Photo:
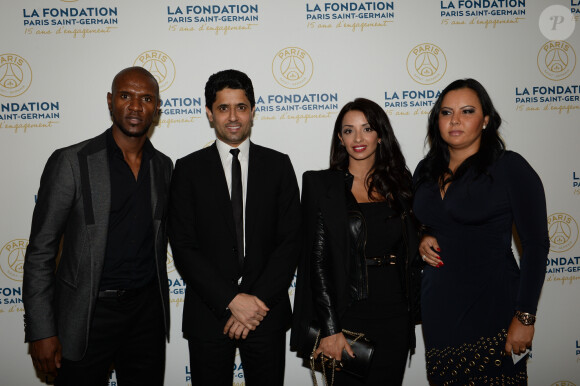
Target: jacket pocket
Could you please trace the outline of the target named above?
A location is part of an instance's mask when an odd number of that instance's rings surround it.
[[[90,263],[86,263],[88,256],[88,247],[87,234],[83,231],[81,234],[81,238],[76,240],[71,240],[69,245],[65,239],[63,246],[62,253],[59,260],[56,272],[56,277],[62,282],[73,288],[77,288],[79,281],[80,272],[83,265],[90,269]]]

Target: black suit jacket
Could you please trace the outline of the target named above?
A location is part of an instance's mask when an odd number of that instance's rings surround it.
[[[95,138],[55,151],[48,160],[42,175],[36,204],[33,215],[30,240],[25,257],[23,287],[23,299],[25,310],[25,341],[33,341],[58,335],[63,348],[63,356],[70,360],[81,360],[86,350],[91,321],[98,293],[106,248],[111,197],[109,168],[105,132]],[[151,183],[151,197],[157,278],[164,311],[166,333],[169,334],[169,297],[166,264],[167,239],[166,232],[167,204],[172,167],[172,161],[156,149],[150,161]],[[56,270],[60,242],[63,237],[62,253]]]
[[[253,294],[266,303],[271,310],[256,331],[270,331],[289,327],[291,312],[288,289],[298,261],[300,214],[298,185],[289,157],[273,150],[250,143],[245,214],[245,242],[246,250],[241,283],[238,287],[238,256],[231,202],[224,172],[217,148],[215,143],[177,161],[172,182],[170,203],[169,236],[176,266],[187,285],[183,317],[183,331],[187,336],[200,337],[209,334],[221,334],[226,321],[230,314],[227,308],[232,299],[239,293]]]

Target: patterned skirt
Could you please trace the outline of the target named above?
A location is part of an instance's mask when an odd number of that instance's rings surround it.
[[[431,385],[527,385],[527,377],[526,358],[521,359],[515,365],[511,355],[506,355],[504,350],[507,334],[506,330],[501,330],[497,335],[489,337],[480,337],[477,341],[462,344],[458,346],[450,346],[443,348],[427,348],[426,357],[427,375]]]

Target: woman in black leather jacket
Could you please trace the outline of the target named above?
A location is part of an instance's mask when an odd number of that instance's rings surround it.
[[[343,334],[342,329],[364,333],[376,346],[369,376],[361,381],[347,374],[336,372],[335,385],[378,384],[401,385],[403,377],[407,354],[415,349],[414,323],[418,322],[420,269],[421,261],[417,254],[418,234],[410,209],[412,194],[411,176],[387,116],[380,106],[370,100],[359,98],[344,106],[337,118],[333,134],[329,170],[306,172],[303,177],[302,194],[302,211],[304,224],[303,253],[298,272],[291,346],[302,355],[311,353],[313,347],[304,347],[308,326],[314,319],[321,328],[320,344],[314,356],[321,354],[340,360],[343,355],[353,355],[352,351]]]

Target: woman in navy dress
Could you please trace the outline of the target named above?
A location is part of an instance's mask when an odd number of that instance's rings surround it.
[[[428,127],[429,152],[414,173],[415,192],[414,209],[417,219],[425,225],[425,233],[418,249],[426,264],[422,280],[422,313],[428,378],[432,385],[527,384],[526,354],[532,343],[536,310],[544,278],[549,243],[545,197],[541,180],[525,159],[515,152],[507,151],[498,133],[501,119],[483,86],[472,78],[454,81],[443,90],[430,113]],[[511,248],[513,223],[516,227],[523,249],[519,268]],[[515,364],[513,358],[524,358]]]

